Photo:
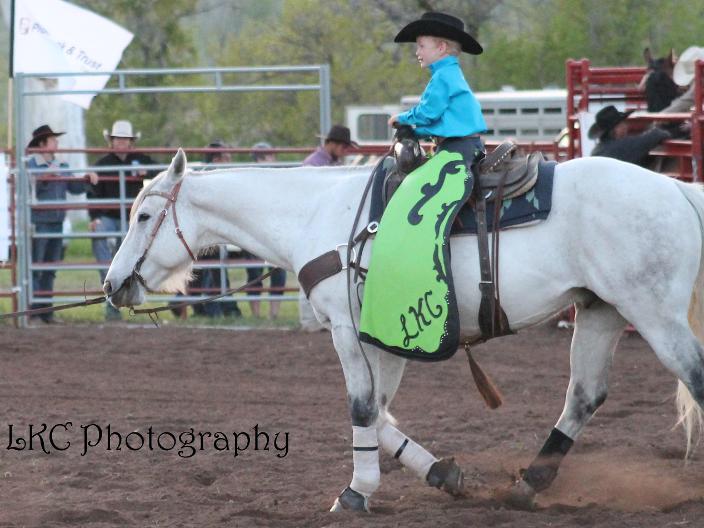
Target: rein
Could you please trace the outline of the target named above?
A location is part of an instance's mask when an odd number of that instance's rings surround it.
[[[203,298],[196,301],[184,301],[179,303],[167,305],[161,307],[145,309],[130,309],[131,314],[151,314],[173,309],[178,309],[184,307],[203,304],[240,292],[266,278],[282,268],[272,268],[267,272],[262,274],[238,288],[229,289],[223,293]],[[0,314],[0,319],[16,318],[27,315],[31,316],[54,312],[73,308],[97,304],[101,304],[107,301],[107,297],[96,297],[85,301],[60,305],[56,305],[43,308],[32,309],[19,312]]]
[[[370,380],[371,391],[368,399],[369,403],[374,401],[376,392],[376,385],[371,365],[359,336],[359,332],[355,323],[352,299],[352,286],[356,281],[361,266],[362,250],[367,238],[378,228],[378,224],[373,228],[373,232],[367,227],[355,238],[355,234],[370,190],[372,186],[373,178],[376,171],[376,166],[369,177],[356,212],[348,240],[346,260],[347,264],[346,269],[347,295],[349,315],[358,347],[366,366]],[[351,269],[354,260],[353,253],[355,245],[361,240],[360,235],[364,238],[361,248],[357,253],[357,257],[358,261],[355,267],[354,280],[352,276]],[[383,162],[384,158],[393,152],[393,145],[381,159],[377,167]]]
[[[174,186],[170,193],[158,191],[151,191],[145,194],[143,199],[149,196],[158,196],[166,199],[166,203],[159,216],[159,217],[150,234],[148,243],[142,255],[136,263],[133,269],[132,276],[148,291],[153,291],[148,286],[140,273],[141,268],[160,228],[168,214],[170,208],[173,212],[175,229],[175,233],[187,252],[193,263],[197,260],[185,239],[179,225],[176,208],[176,201],[182,185],[183,179],[180,179]]]
[[[49,313],[79,307],[103,303],[107,301],[106,297],[103,296],[85,300],[85,301],[52,306],[41,308],[30,309],[22,311],[2,314],[0,314],[0,319],[16,318],[27,315],[31,316]]]
[[[158,196],[167,200],[150,234],[147,246],[133,268],[132,276],[148,291],[152,291],[140,273],[141,268],[160,228],[171,209],[173,213],[175,233],[194,263],[197,259],[189,246],[180,228],[177,215],[176,204],[183,180],[181,178],[174,186],[170,193],[158,191],[152,191],[145,193],[144,198],[151,196]],[[131,314],[146,314],[151,315],[163,311],[207,303],[239,292],[268,277],[281,268],[274,268],[237,288],[229,289],[222,293],[195,301],[186,301],[154,308],[136,309],[131,309]]]
[[[185,301],[178,303],[171,304],[155,308],[135,309],[129,310],[133,314],[151,314],[173,309],[178,309],[184,307],[203,304],[240,292],[257,283],[262,280],[267,278],[274,273],[282,269],[283,268],[272,268],[267,272],[262,274],[238,288],[229,289],[223,293],[197,300],[198,301]]]

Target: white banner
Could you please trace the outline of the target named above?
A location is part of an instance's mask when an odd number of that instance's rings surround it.
[[[14,41],[14,71],[28,73],[59,72],[90,72],[111,71],[116,68],[124,50],[133,38],[133,34],[111,21],[90,11],[61,0],[15,0]],[[108,75],[94,76],[59,77],[58,89],[97,90],[103,88],[109,79]],[[63,95],[62,98],[88,109],[94,95],[90,94]]]
[[[10,223],[11,219],[8,209],[9,205],[9,191],[8,182],[9,168],[7,165],[8,159],[4,153],[0,153],[0,261],[7,261],[9,258],[9,252],[11,229]]]

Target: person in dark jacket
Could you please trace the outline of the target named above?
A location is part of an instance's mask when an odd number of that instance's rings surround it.
[[[152,165],[157,163],[148,155],[133,151],[135,143],[142,135],[138,132],[134,134],[131,122],[124,120],[119,120],[114,122],[110,133],[106,130],[102,133],[113,151],[96,161],[96,166],[131,166],[131,170],[101,172],[100,181],[92,185],[88,193],[88,199],[116,200],[120,198],[120,171],[124,176],[124,196],[126,201],[130,201],[137,196],[143,185],[143,178],[153,178],[159,172],[154,170],[149,171],[140,167],[144,165]],[[122,208],[113,206],[102,208],[93,208],[89,210],[91,231],[98,233],[118,233],[126,230],[131,205],[126,205]],[[119,247],[120,236],[114,234],[111,238],[92,238],[92,248],[95,259],[99,262],[105,264],[109,263]],[[106,320],[120,320],[120,312],[106,302]],[[106,270],[100,269],[101,284],[105,280]],[[121,213],[124,213],[125,225],[121,225]],[[111,239],[119,241],[114,244],[109,243]]]
[[[224,317],[241,317],[242,313],[236,301],[232,300],[213,302],[197,305],[193,305],[193,314],[199,316],[205,316],[213,318]],[[189,288],[219,290],[222,288],[222,277],[220,269],[215,268],[213,269],[199,269],[193,271],[193,279],[189,284]],[[224,151],[220,152],[209,152],[205,154],[204,161],[207,165],[214,164],[219,164],[232,163],[232,157],[230,152]],[[207,148],[212,148],[225,149],[229,147],[224,141],[218,139],[213,141],[207,145]],[[224,274],[225,284],[225,289],[230,289],[230,282],[226,269]],[[209,291],[202,294],[206,297],[220,292]]]
[[[671,137],[670,133],[660,128],[655,127],[636,135],[629,136],[626,119],[634,111],[630,110],[625,112],[618,111],[615,106],[610,105],[603,108],[597,113],[595,122],[588,131],[588,137],[592,139],[598,139],[598,143],[591,153],[592,156],[600,156],[613,158],[643,166],[647,161],[649,151],[664,140]]]
[[[273,148],[271,144],[265,141],[261,141],[253,145],[252,160],[257,163],[272,163],[276,161],[276,155],[270,152],[261,152]],[[269,280],[271,289],[270,296],[283,296],[286,283],[287,275],[286,271],[280,268],[274,268]],[[264,267],[247,267],[246,271],[248,283],[255,280],[265,272]],[[278,318],[280,307],[280,302],[276,301],[270,301],[269,306],[270,308],[269,317],[272,321]],[[251,300],[249,304],[253,315],[258,318],[261,313],[259,300]],[[252,284],[253,290],[247,292],[249,296],[255,297],[260,295],[259,288],[263,288],[263,283],[261,280]],[[310,162],[312,154],[307,158],[308,162],[304,161],[302,165],[321,166],[326,164],[321,160]],[[352,142],[346,143],[343,137],[342,146],[338,148],[341,156],[342,156],[350,144],[357,144]],[[243,254],[244,258],[256,260],[260,258],[246,251]],[[349,129],[347,129],[347,137],[346,141],[349,141]],[[335,132],[336,127],[333,127],[333,136],[339,132]],[[266,271],[272,271],[272,267],[268,267]],[[325,144],[327,145],[329,140],[330,134]]]
[[[62,180],[70,173],[51,173],[51,169],[68,168],[67,163],[59,163],[56,159],[55,153],[58,146],[58,138],[66,132],[54,132],[49,125],[42,125],[33,131],[33,137],[27,148],[46,149],[42,152],[31,153],[27,162],[27,169],[46,169],[48,172],[32,173],[29,178],[35,183],[35,194],[37,202],[48,201],[65,201],[68,193],[81,194],[87,191],[88,186],[82,178],[71,181]],[[32,208],[31,219],[36,234],[45,233],[62,233],[63,222],[67,213],[62,209],[43,209]],[[62,241],[61,237],[49,238],[33,238],[32,249],[32,263],[48,263],[61,261],[62,255]],[[47,270],[33,270],[32,275],[33,292],[52,292],[56,273],[52,268]],[[40,314],[37,319],[47,323],[54,322],[53,313]],[[94,172],[87,175],[91,183],[97,183],[98,177]],[[33,303],[31,309],[44,308],[46,304]]]

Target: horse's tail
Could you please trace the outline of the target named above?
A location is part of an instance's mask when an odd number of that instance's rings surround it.
[[[699,406],[684,383],[678,380],[676,395],[676,407],[678,415],[678,420],[676,425],[681,425],[684,430],[687,442],[685,458],[688,458],[695,443],[695,438],[700,437],[704,426],[704,414]]]
[[[676,181],[679,189],[695,211],[699,221],[702,243],[699,267],[690,300],[688,312],[688,321],[692,331],[700,343],[704,344],[704,187],[698,184],[692,184]],[[686,457],[688,457],[694,444],[694,438],[704,430],[704,413],[683,382],[679,380],[676,397],[676,404],[678,415],[678,425],[682,425],[687,439],[687,446]]]
[[[704,344],[704,186],[697,184],[693,184],[676,181],[678,187],[684,196],[696,212],[699,222],[702,241],[701,253],[699,267],[690,300],[688,312],[688,321],[691,329],[700,342]]]

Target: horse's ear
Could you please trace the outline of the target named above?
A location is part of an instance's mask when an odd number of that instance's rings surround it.
[[[678,58],[674,49],[675,48],[671,48],[668,57],[670,64],[674,66],[676,63],[678,59]]]
[[[645,62],[647,66],[650,66],[653,59],[652,60],[652,55],[649,47],[646,47],[643,51],[643,55]]]
[[[184,176],[187,161],[186,156],[183,149],[179,148],[170,165],[168,171],[168,178],[174,182],[180,179]]]

